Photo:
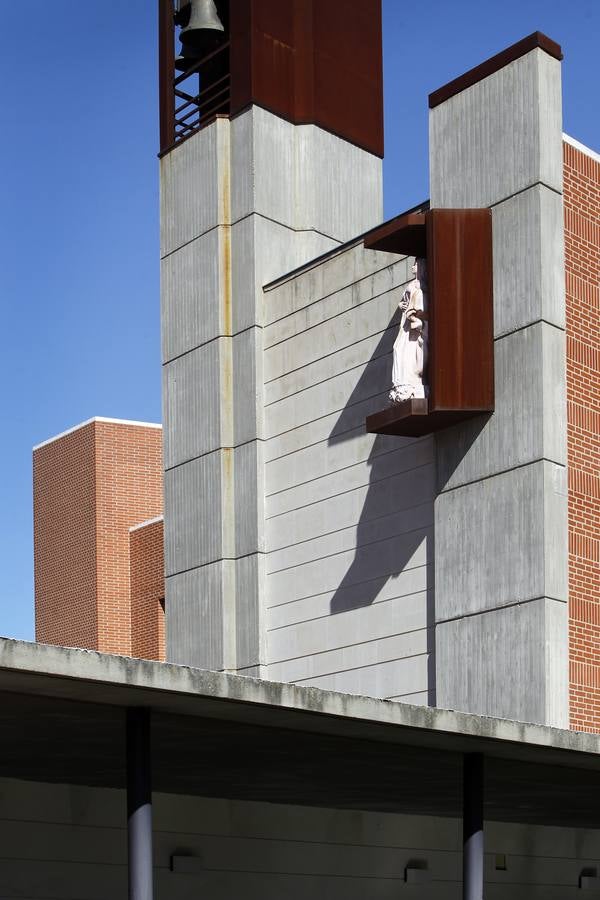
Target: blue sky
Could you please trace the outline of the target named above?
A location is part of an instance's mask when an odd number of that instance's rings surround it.
[[[154,0],[35,0],[25,4],[4,1],[0,45],[0,104],[2,128],[0,147],[0,289],[4,343],[0,363],[4,422],[0,476],[2,590],[0,594],[0,634],[27,639],[33,638],[33,584],[31,446],[94,415],[160,422],[160,380],[157,143],[156,13]],[[529,0],[430,2],[410,5],[401,0],[383,0],[386,110],[385,213],[387,218],[427,198],[427,93],[536,29],[543,31],[563,46],[564,129],[595,150],[600,149],[599,53],[600,7],[596,0]]]

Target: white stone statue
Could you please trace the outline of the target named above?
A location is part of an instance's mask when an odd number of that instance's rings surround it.
[[[428,393],[423,374],[427,359],[427,272],[425,259],[416,259],[412,271],[415,277],[407,286],[399,305],[402,314],[399,332],[393,346],[392,389],[389,394],[389,398],[392,403],[398,403],[411,398],[425,398]]]

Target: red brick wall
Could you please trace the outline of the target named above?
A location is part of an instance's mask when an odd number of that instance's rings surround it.
[[[92,423],[34,451],[33,460],[34,502],[34,556],[36,640],[45,643],[90,648],[96,648],[98,641],[96,602],[97,583],[96,574],[95,427]]]
[[[165,644],[164,599],[165,593],[164,570],[164,546],[163,523],[162,519],[130,531],[130,574],[131,596],[131,638],[132,642],[131,655],[140,658],[165,660]]]
[[[132,651],[130,593],[129,528],[163,513],[162,430],[157,428],[97,420],[49,443],[34,452],[34,538],[36,617],[36,639],[44,642],[130,655]]]
[[[162,433],[160,429],[123,424],[98,422],[96,434],[97,508],[98,630],[98,649],[103,652],[131,655],[130,577],[129,564],[129,528],[146,520],[163,514]]]
[[[564,147],[564,177],[566,276],[568,463],[569,469],[569,606],[570,718],[571,728],[600,733],[600,163],[565,142]]]

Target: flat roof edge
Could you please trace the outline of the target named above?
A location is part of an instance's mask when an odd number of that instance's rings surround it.
[[[398,726],[417,733],[486,741],[495,745],[572,752],[600,757],[600,736],[540,725],[342,693],[286,683],[273,682],[232,674],[82,650],[0,638],[0,690],[26,694],[54,696],[53,689],[60,697],[85,702],[127,706],[132,703],[131,692],[137,693],[134,702],[152,706],[151,694],[157,694],[162,708],[169,705],[169,693],[173,696],[173,708],[186,696],[188,704],[199,708],[213,702],[247,706],[308,715],[372,726]],[[31,686],[31,676],[48,677],[48,690],[40,691]],[[22,691],[15,687],[21,676],[23,683]]]
[[[160,515],[144,521],[129,528],[129,533],[134,532],[154,524],[164,521],[164,515]]]
[[[429,95],[429,108],[433,109],[460,93],[499,71],[503,68],[535,49],[540,49],[559,61],[563,60],[563,54],[560,45],[541,32],[536,31],[519,41],[498,53],[437,89]]]
[[[567,134],[563,132],[562,137],[564,142],[590,157],[596,162],[600,163],[600,154]]]
[[[88,419],[68,429],[33,446],[32,451],[33,452],[47,445],[57,441],[95,422],[150,428],[158,429],[162,429],[162,424],[145,422],[133,420],[128,420],[106,417],[96,416]]]

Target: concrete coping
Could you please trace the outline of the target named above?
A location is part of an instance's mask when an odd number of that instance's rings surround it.
[[[62,432],[39,443],[32,448],[33,452],[89,425],[95,422],[156,429],[162,429],[162,424],[103,417],[96,416],[82,422]]]
[[[535,49],[540,49],[559,61],[563,59],[562,49],[558,44],[541,32],[536,31],[475,67],[444,85],[429,95],[429,108],[432,109],[465,90],[497,72],[501,69]]]
[[[302,274],[323,264],[323,263],[363,244],[366,237],[375,231],[412,213],[423,212],[429,209],[429,199],[392,218],[345,242],[308,261],[295,269],[278,277],[272,281],[263,285],[263,291],[270,291]],[[405,257],[396,254],[396,261]]]
[[[577,767],[597,769],[600,765],[600,736],[550,727],[329,691],[320,689],[107,654],[0,638],[0,691],[117,706],[147,706],[162,712],[201,716],[271,725],[418,745],[544,762],[555,761]]]
[[[160,515],[144,521],[129,528],[129,533],[134,532],[157,523],[164,521],[164,515]]]
[[[567,134],[563,133],[562,137],[564,142],[588,156],[596,162],[600,163],[600,154]]]

